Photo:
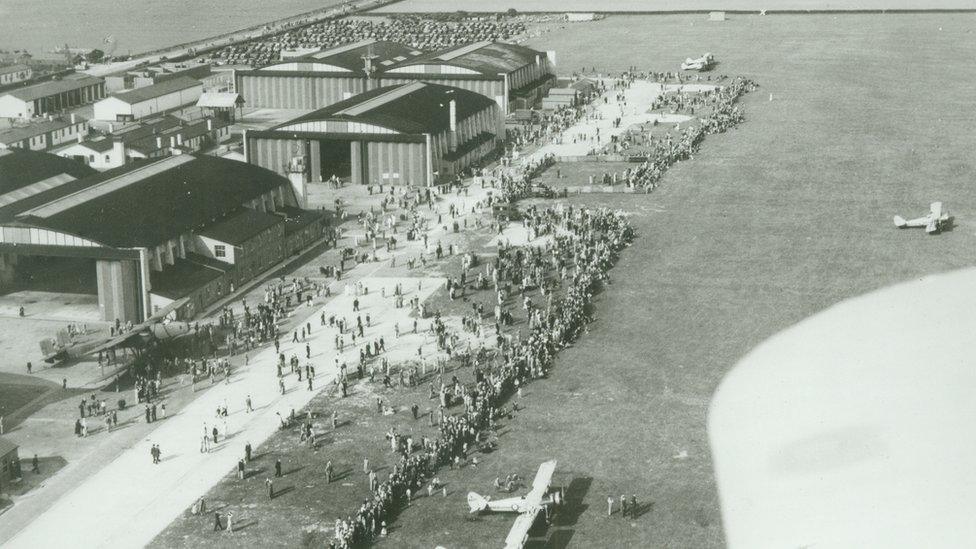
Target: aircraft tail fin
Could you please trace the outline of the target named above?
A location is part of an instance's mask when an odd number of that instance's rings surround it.
[[[903,228],[907,225],[907,221],[903,218],[901,216],[895,215],[894,218],[894,223],[897,228]]]
[[[474,513],[482,511],[488,508],[488,499],[474,492],[469,492],[467,499],[470,511],[470,513]]]

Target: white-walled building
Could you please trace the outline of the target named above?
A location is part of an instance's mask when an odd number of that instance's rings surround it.
[[[177,109],[184,106],[195,104],[203,92],[203,83],[188,77],[178,77],[161,83],[114,94],[94,104],[94,116],[95,120],[114,121],[124,121],[135,120]]]
[[[100,78],[83,75],[74,75],[60,80],[53,80],[8,91],[0,95],[0,117],[15,118],[31,118],[94,102],[104,97],[104,81]]]
[[[0,149],[11,148],[16,148],[40,151],[49,149],[75,140],[88,134],[89,122],[73,114],[65,117],[49,117],[35,120],[0,131]]]

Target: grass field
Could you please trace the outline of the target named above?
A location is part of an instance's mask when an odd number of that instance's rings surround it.
[[[972,15],[736,17],[723,24],[706,24],[697,16],[616,17],[547,34],[529,45],[556,51],[563,72],[594,66],[617,72],[635,64],[641,69],[672,70],[686,56],[712,50],[721,63],[716,72],[753,78],[763,87],[744,98],[747,120],[731,133],[709,136],[695,159],[672,167],[658,190],[649,195],[594,195],[572,198],[570,202],[630,210],[639,237],[611,272],[612,286],[597,298],[597,317],[586,336],[560,356],[551,378],[528,386],[522,411],[504,426],[499,451],[479,457],[480,467],[444,473],[449,496],[417,499],[396,521],[384,547],[498,547],[512,524],[509,516],[468,517],[464,500],[467,490],[487,491],[493,478],[515,470],[526,477],[543,459],[559,459],[555,483],[567,487],[569,504],[537,545],[553,547],[721,547],[724,540],[705,427],[709,400],[725,374],[745,353],[771,335],[836,302],[888,284],[973,264],[976,193],[970,182],[976,167],[976,115],[971,107],[971,83],[976,81],[976,65],[946,61],[976,57]],[[381,420],[369,406],[374,395],[364,392],[342,412],[355,422],[327,438],[316,457],[299,457],[294,442],[282,437],[260,452],[282,453],[307,468],[284,477],[293,491],[267,505],[260,486],[224,481],[209,497],[244,514],[245,531],[234,535],[210,534],[210,518],[184,517],[157,539],[156,546],[297,546],[322,540],[302,530],[323,527],[352,511],[364,488],[359,462],[365,453],[381,460],[385,447],[371,434],[391,420],[411,429],[409,417]],[[944,200],[958,220],[955,230],[937,237],[893,228],[890,216],[923,214],[931,200]],[[606,518],[606,497],[635,493],[644,506],[638,519]],[[334,458],[337,472],[350,472],[338,485],[324,486],[319,466]],[[256,466],[268,469],[270,456]]]
[[[4,430],[9,431],[32,413],[47,404],[63,396],[58,385],[41,379],[17,374],[0,373],[0,417],[4,417]]]

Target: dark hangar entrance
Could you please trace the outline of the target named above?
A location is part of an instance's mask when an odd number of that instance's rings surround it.
[[[333,175],[344,181],[349,182],[352,178],[352,149],[357,143],[346,140],[336,139],[321,139],[317,141],[320,155],[320,169],[318,174],[322,181],[329,180]]]

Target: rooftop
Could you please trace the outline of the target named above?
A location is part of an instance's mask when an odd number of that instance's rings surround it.
[[[510,73],[526,65],[534,64],[537,55],[544,55],[540,52],[520,45],[497,42],[489,42],[485,41],[450,48],[419,57],[402,65],[443,64],[465,68],[486,74],[494,75],[500,72]]]
[[[165,95],[199,86],[202,88],[202,83],[192,78],[184,76],[179,76],[156,84],[122,92],[115,93],[110,96],[130,104],[134,104],[164,96]]]
[[[0,437],[0,456],[4,456],[18,448],[18,446],[7,438]]]
[[[285,234],[288,235],[296,232],[304,228],[313,223],[323,220],[327,223],[329,222],[329,213],[322,210],[307,210],[286,206],[279,209],[279,213],[285,214]]]
[[[81,178],[98,173],[86,165],[76,161],[45,152],[22,150],[0,150],[0,194],[4,194],[46,179],[63,174],[67,174],[75,178]]]
[[[223,275],[223,271],[190,259],[188,254],[188,259],[176,258],[173,265],[168,265],[161,271],[150,271],[150,293],[169,299],[179,299],[186,296],[207,283]]]
[[[316,53],[300,59],[300,60],[321,62],[341,67],[353,71],[361,71],[364,67],[364,56],[369,55],[373,57],[372,64],[377,70],[381,70],[385,67],[418,57],[426,53],[410,46],[390,41],[366,40]]]
[[[440,131],[449,127],[449,103],[453,98],[456,102],[456,116],[459,121],[496,104],[490,99],[476,92],[431,83],[415,82],[407,84],[377,88],[300,117],[282,125],[286,126],[299,122],[329,120],[361,122],[381,126],[406,134],[417,134]]]
[[[198,235],[234,246],[240,246],[256,236],[276,225],[281,224],[284,220],[281,216],[259,212],[246,207],[228,215],[214,224],[197,232]]]
[[[5,144],[16,143],[23,140],[49,132],[65,128],[76,124],[83,123],[84,119],[76,116],[76,122],[71,122],[70,118],[56,118],[50,119],[44,118],[33,121],[26,125],[13,127],[5,130],[0,130],[0,142]]]
[[[178,155],[161,159],[135,163],[70,182],[0,209],[0,220],[16,217],[16,221],[27,225],[71,234],[113,247],[132,247],[153,246],[181,234],[208,226],[252,199],[288,183],[286,179],[268,170],[252,165],[205,155]]]
[[[2,95],[10,95],[24,101],[30,101],[85,87],[99,84],[103,82],[103,79],[85,75],[83,76],[49,81],[11,90]]]
[[[204,92],[199,98],[196,105],[198,107],[221,108],[233,108],[243,104],[245,102],[239,93],[221,92]]]

